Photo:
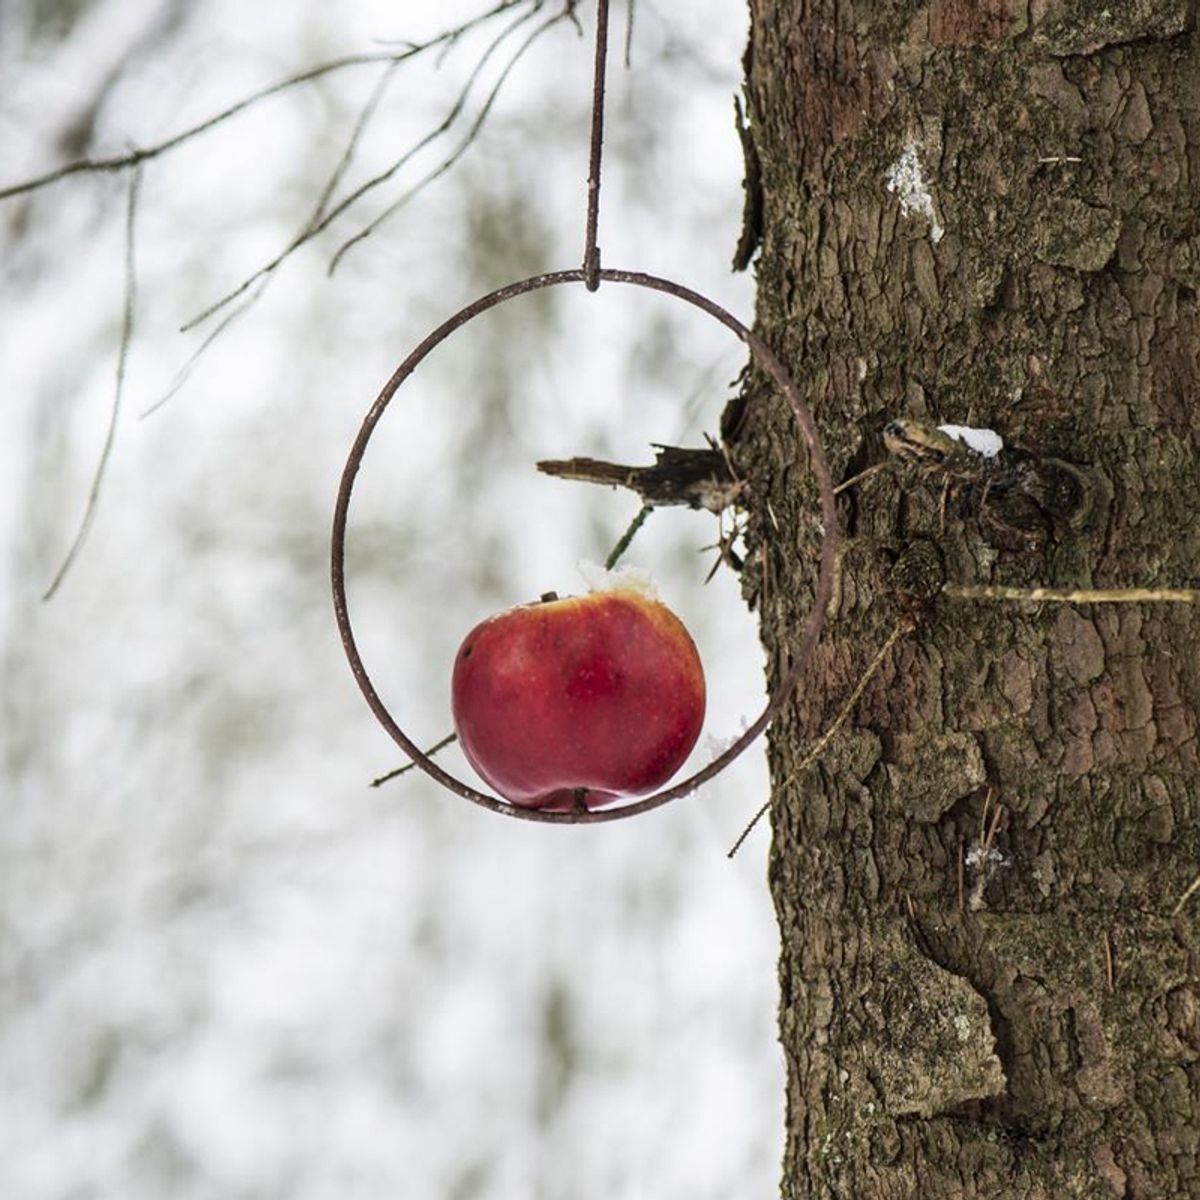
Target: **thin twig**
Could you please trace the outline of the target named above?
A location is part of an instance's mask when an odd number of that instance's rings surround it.
[[[465,31],[530,0],[503,0],[491,9],[421,44],[406,44],[403,50],[343,56],[293,75],[248,96],[201,122],[155,145],[133,149],[122,155],[101,159],[79,159],[63,165],[42,175],[0,188],[0,201],[40,189],[77,174],[117,172],[149,161],[210,130],[264,100],[296,87],[336,72],[373,63],[402,62],[459,37]]]
[[[1171,914],[1172,918],[1178,916],[1183,910],[1189,899],[1200,890],[1200,875],[1197,876],[1184,892],[1175,906]]]
[[[985,857],[990,853],[1006,811],[1003,805],[997,804],[994,810],[992,820],[982,846],[982,851]]]
[[[989,809],[995,794],[995,787],[989,785],[983,801],[980,818],[978,842],[982,845],[986,841],[987,819]]]
[[[173,398],[188,380],[198,361],[215,341],[240,317],[250,310],[261,297],[270,283],[272,276],[268,276],[262,279],[260,285],[250,297],[224,316],[220,322],[210,331],[178,371],[165,393],[157,400],[139,414],[139,420],[147,418]]]
[[[992,812],[991,822],[987,823],[988,806],[992,801],[996,790],[990,786],[985,798],[980,820],[980,841],[977,853],[977,872],[967,903],[968,910],[974,912],[984,907],[984,893],[990,878],[991,854],[994,842],[1007,812],[1002,804],[996,804]]]
[[[1113,953],[1110,931],[1106,929],[1103,935],[1103,942],[1105,957],[1106,982],[1109,992],[1115,990],[1115,981]]]
[[[606,570],[612,570],[628,548],[637,533],[648,517],[654,510],[652,505],[643,505],[631,522],[624,533],[609,553],[604,565]]]
[[[510,74],[525,54],[545,33],[569,16],[565,10],[539,25],[519,47],[504,68],[464,138],[447,158],[388,206],[357,233],[343,243],[335,253],[328,268],[328,274],[332,275],[351,248],[370,236],[415,196],[456,164],[475,141]]]
[[[834,489],[834,495],[839,494],[890,465],[890,459],[875,464],[837,485]]]
[[[348,170],[363,136],[376,113],[400,64],[394,61],[387,64],[359,113],[341,157],[326,183],[314,207],[306,228],[314,227],[322,219],[335,191]]]
[[[967,585],[945,584],[942,589],[943,594],[952,599],[991,600],[1022,602],[1079,603],[1153,603],[1157,602],[1200,603],[1200,589],[1159,589],[1137,588],[1113,589],[1088,589],[1024,588],[994,585]]]
[[[740,572],[744,564],[740,557],[734,552],[733,547],[736,542],[745,532],[745,525],[739,525],[735,517],[730,532],[725,533],[723,529],[724,509],[718,514],[718,542],[700,548],[700,553],[715,549],[719,553],[702,583],[708,584],[715,576],[721,565],[728,565],[736,572]]]
[[[961,831],[958,836],[957,869],[957,910],[960,916],[965,912],[965,840]]]
[[[795,769],[779,787],[780,793],[814,763],[824,751],[830,741],[846,722],[868,685],[880,668],[891,649],[899,640],[914,628],[912,620],[906,617],[896,624],[832,722]],[[733,858],[749,834],[770,807],[769,799],[755,814],[728,853],[726,857]]]
[[[143,172],[142,164],[138,163],[132,171],[129,184],[125,228],[124,265],[124,300],[122,326],[117,361],[115,385],[108,426],[81,520],[74,539],[50,584],[42,596],[43,601],[49,601],[57,591],[77,557],[92,527],[101,488],[113,450],[124,388],[129,351],[133,335],[136,298],[135,244],[137,211]]]
[[[376,788],[389,781],[403,775],[416,767],[417,762],[411,762],[371,781],[370,786]],[[431,757],[445,747],[457,741],[457,733],[451,733],[440,740],[424,752],[427,757]]]

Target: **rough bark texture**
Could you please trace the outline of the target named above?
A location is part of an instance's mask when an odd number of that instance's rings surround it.
[[[842,495],[846,547],[838,606],[812,674],[772,736],[775,823],[770,876],[783,933],[781,1031],[789,1072],[785,1198],[1200,1197],[1200,896],[1173,920],[1171,908],[1200,868],[1200,619],[1194,606],[1045,606],[936,600],[894,650],[817,767],[793,773],[900,614],[891,566],[913,544],[937,548],[950,581],[1060,586],[1196,586],[1200,562],[1200,44],[1190,4],[1168,0],[929,0],[753,0],[746,100],[763,186],[758,325],[811,395],[836,472],[844,479],[884,457],[879,431],[897,415],[990,426],[1027,453],[1072,463],[1089,482],[1083,509],[1028,543],[988,528],[979,488],[955,485],[941,519],[937,476],[885,468]],[[797,437],[782,399],[754,381],[724,431],[751,490],[751,552],[743,575],[777,679],[811,594],[815,509]],[[999,805],[1001,818],[989,850],[982,845]]]

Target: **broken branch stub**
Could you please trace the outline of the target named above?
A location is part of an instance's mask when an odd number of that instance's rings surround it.
[[[627,488],[637,493],[645,506],[684,506],[719,513],[734,503],[745,490],[745,484],[734,477],[725,455],[718,448],[693,449],[656,445],[656,461],[654,465],[641,467],[612,463],[585,457],[577,457],[566,460],[545,460],[537,463],[538,471],[556,478]]]

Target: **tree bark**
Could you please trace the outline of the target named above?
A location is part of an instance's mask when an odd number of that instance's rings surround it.
[[[1095,588],[1196,586],[1200,563],[1200,46],[1190,3],[980,0],[753,0],[746,101],[762,191],[758,326],[811,397],[837,478],[847,479],[883,458],[882,427],[897,417],[989,427],[1005,437],[1007,461],[1058,462],[1082,481],[1083,494],[1061,514],[1034,500],[1040,535],[1025,539],[978,484],[889,466],[842,493],[845,550],[837,603],[811,675],[772,733],[773,825],[770,878],[782,931],[780,1031],[789,1071],[783,1196],[791,1198],[1200,1197],[1200,896],[1171,914],[1200,865],[1200,622],[1194,604],[1044,605],[937,598],[923,607],[816,766],[796,769],[914,599],[893,574],[917,550],[953,583]],[[786,403],[757,379],[723,429],[751,511],[744,590],[759,610],[772,683],[779,679],[811,598],[817,536],[813,491]]]

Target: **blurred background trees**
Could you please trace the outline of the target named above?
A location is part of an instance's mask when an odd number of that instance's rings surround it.
[[[730,865],[722,855],[765,793],[765,768],[754,754],[703,793],[635,822],[575,831],[493,819],[412,776],[374,792],[366,784],[397,761],[363,704],[340,654],[327,595],[327,538],[337,475],[363,412],[400,357],[451,310],[498,283],[579,262],[592,47],[557,5],[514,2],[429,53],[324,72],[143,163],[133,243],[126,245],[130,171],[84,172],[0,202],[1,711],[0,716],[0,1191],[15,1197],[521,1197],[724,1196],[773,1190],[782,1140],[782,1070],[775,1038],[775,931],[758,842]],[[642,462],[652,441],[694,445],[715,423],[744,359],[725,332],[663,297],[533,296],[475,323],[428,362],[373,444],[351,515],[350,584],[365,655],[405,724],[430,743],[448,729],[448,666],[459,637],[484,614],[551,589],[578,591],[577,559],[601,559],[637,509],[633,497],[539,478],[534,461],[579,453]],[[395,55],[481,13],[477,3],[236,6],[231,0],[28,0],[6,7],[0,29],[0,189],[81,158],[102,159],[157,145],[280,80],[349,55]],[[601,243],[607,263],[675,276],[749,317],[751,284],[727,269],[740,230],[742,161],[731,113],[745,31],[741,8],[708,0],[687,9],[638,0],[630,69],[611,71]],[[756,628],[726,570],[705,586],[716,522],[694,514],[656,513],[632,550],[693,630],[710,673],[710,736],[724,742],[762,705]],[[238,299],[184,334],[184,327],[306,232],[332,179],[325,209],[404,162]],[[455,155],[526,38],[557,15],[506,76],[478,133],[451,167],[329,267],[339,248]],[[78,529],[111,420],[114,437],[89,536],[53,599],[41,601]],[[131,247],[136,285],[119,412],[112,415]]]

